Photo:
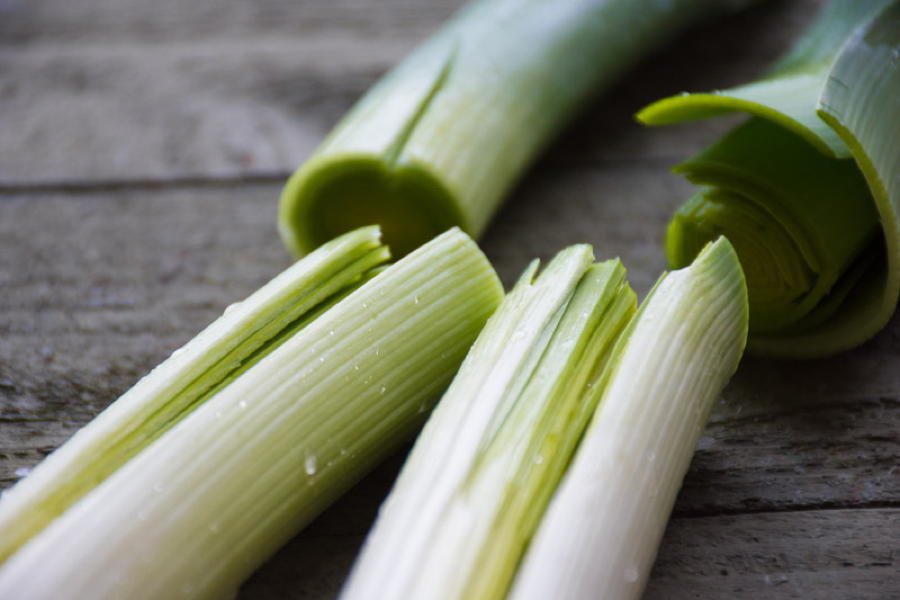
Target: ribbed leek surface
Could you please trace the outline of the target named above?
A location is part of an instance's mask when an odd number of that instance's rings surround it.
[[[149,434],[155,438],[66,509],[0,566],[0,598],[56,599],[61,598],[221,598],[230,593],[273,552],[367,472],[413,434],[455,372],[475,337],[503,295],[495,273],[475,244],[459,230],[451,230],[371,278],[326,309],[314,313],[305,325],[163,432]],[[218,322],[147,378],[168,383],[196,348],[203,356],[217,354],[225,326]],[[303,279],[302,294],[333,294],[331,277],[296,278],[296,271],[283,282],[289,287]],[[104,438],[105,430],[120,424],[108,416],[87,428],[81,442]],[[158,403],[145,379],[136,388],[139,407]],[[231,310],[223,319],[242,331],[248,324],[243,318],[232,324],[232,314],[257,306],[253,303]],[[77,468],[96,457],[89,453],[73,455],[69,462]],[[313,253],[293,269],[303,272],[323,256]],[[363,238],[363,245],[377,244],[376,230],[350,235]],[[283,303],[265,294],[265,302]],[[328,264],[332,248],[324,253]]]
[[[295,253],[303,253],[338,234],[363,225],[380,224],[392,249],[400,256],[454,224],[478,237],[518,177],[548,142],[583,104],[651,49],[703,17],[751,4],[755,0],[552,0],[475,0],[457,13],[449,22],[366,94],[304,165],[292,176],[282,194],[279,221],[282,238]]]
[[[724,238],[703,249],[690,267],[662,276],[615,348],[614,364],[596,410],[573,459],[549,505],[516,576],[509,600],[640,599],[676,496],[713,403],[738,365],[746,341],[748,322],[746,288],[735,251]]]
[[[564,250],[536,277],[537,263],[528,268],[479,336],[456,378],[428,421],[387,501],[343,592],[342,599],[503,599],[519,560],[595,406],[613,345],[635,309],[635,296],[624,279],[624,269],[617,260],[594,264],[590,246],[580,245]]]
[[[732,111],[747,111],[755,117],[676,169],[703,187],[676,215],[669,228],[667,251],[673,267],[685,266],[704,243],[724,233],[734,242],[747,274],[751,307],[751,351],[775,356],[808,357],[831,354],[861,344],[885,325],[900,296],[900,229],[897,224],[898,189],[891,185],[897,172],[896,136],[900,126],[895,100],[900,94],[900,79],[897,75],[898,35],[890,0],[833,0],[825,4],[816,22],[775,67],[757,82],[707,94],[686,94],[662,100],[642,110],[637,117],[647,124],[661,124],[712,116]]]

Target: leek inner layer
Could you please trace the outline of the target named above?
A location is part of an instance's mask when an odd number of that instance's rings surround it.
[[[900,172],[900,146],[896,144],[900,88],[900,7],[890,0],[830,1],[794,48],[758,81],[734,88],[699,94],[683,94],[661,100],[639,111],[638,119],[647,124],[664,124],[738,111],[748,111],[754,118],[675,170],[705,187],[674,216],[666,246],[674,266],[684,265],[703,243],[721,232],[733,240],[749,277],[751,308],[750,350],[760,354],[798,358],[829,355],[859,345],[884,327],[896,307],[900,290],[900,190],[895,173]]]
[[[838,284],[843,280],[855,280],[868,263],[858,258],[874,243],[878,229],[878,217],[864,178],[850,161],[836,161],[819,152],[798,135],[763,119],[751,119],[703,152],[674,169],[703,187],[676,213],[668,228],[667,251],[670,263],[677,269],[689,264],[705,244],[724,234],[735,245],[748,282],[752,331],[756,333],[799,331],[817,324],[837,310],[848,286]]]

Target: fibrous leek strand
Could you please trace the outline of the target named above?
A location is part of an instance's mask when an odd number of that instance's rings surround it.
[[[592,412],[612,347],[634,310],[635,296],[624,279],[624,269],[617,260],[593,265],[589,246],[576,246],[561,252],[536,279],[536,264],[531,265],[481,333],[456,378],[427,423],[385,505],[344,590],[343,600],[362,598],[503,599],[521,556]]]

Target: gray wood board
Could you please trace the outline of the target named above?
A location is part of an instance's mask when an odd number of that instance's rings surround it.
[[[364,89],[460,3],[409,0],[284,2],[95,0],[28,2],[5,0],[0,9],[0,110],[4,126],[0,146],[0,486],[7,486],[234,301],[242,298],[290,263],[275,234],[274,220],[281,181]],[[834,359],[796,363],[747,359],[714,411],[680,495],[646,598],[900,598],[896,561],[900,480],[900,369],[900,320],[863,347]],[[642,130],[629,117],[639,105],[669,92],[726,86],[751,76],[776,56],[807,20],[815,1],[772,4],[700,32],[676,48],[661,51],[579,119],[523,181],[482,242],[507,285],[533,256],[547,258],[567,243],[592,242],[599,257],[621,255],[637,289],[644,293],[664,266],[661,244],[667,217],[691,187],[666,172],[666,166],[700,148],[727,124],[715,122]],[[322,598],[334,595],[400,463],[399,456],[372,474],[268,563],[243,589],[246,598]]]
[[[445,2],[432,9],[410,10],[411,2],[373,2],[367,10],[356,10],[361,2],[316,2],[297,10],[293,18],[263,19],[262,14],[294,13],[275,2],[271,13],[239,2],[179,2],[168,0],[160,6],[133,1],[94,0],[83,4],[60,0],[42,3],[18,3],[0,21],[0,106],[4,137],[0,149],[0,186],[144,179],[159,180],[283,176],[299,164],[359,95],[450,12]],[[577,125],[577,132],[553,153],[553,160],[568,162],[663,159],[669,164],[702,146],[710,128],[665,128],[651,135],[621,134],[636,108],[663,95],[687,89],[708,89],[737,83],[755,75],[780,52],[805,21],[811,2],[803,1],[725,19],[719,29],[706,28],[683,38],[677,47],[664,48]],[[376,25],[381,21],[405,22],[416,15],[418,27]],[[373,25],[359,29],[359,14],[372,15]],[[318,19],[330,19],[331,26],[317,26]],[[280,23],[273,32],[268,23]]]

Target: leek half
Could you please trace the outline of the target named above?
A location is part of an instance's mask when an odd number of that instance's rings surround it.
[[[900,234],[897,223],[898,187],[889,185],[897,172],[896,138],[898,111],[895,105],[900,86],[896,56],[900,49],[891,15],[897,8],[884,10],[891,0],[828,1],[810,30],[768,74],[755,83],[706,94],[686,94],[658,101],[637,114],[646,124],[661,124],[711,116],[741,109],[756,117],[675,170],[704,186],[676,215],[669,228],[667,249],[672,266],[684,266],[704,243],[723,233],[733,240],[747,273],[751,306],[751,351],[776,356],[807,357],[831,354],[861,344],[884,326],[896,306],[900,287]],[[870,31],[880,31],[877,45],[865,41]]]
[[[298,255],[343,232],[370,223],[380,223],[393,250],[402,255],[454,224],[476,237],[481,234],[516,179],[580,106],[647,52],[682,29],[704,17],[750,4],[756,0],[553,0],[476,0],[459,11],[443,28],[378,83],[340,123],[310,159],[295,172],[282,193],[278,227],[286,244]]]
[[[635,296],[624,279],[624,269],[617,260],[594,265],[590,246],[580,245],[561,252],[536,279],[537,262],[529,267],[483,330],[451,386],[431,416],[387,501],[342,594],[343,600],[376,598],[503,599],[522,553],[595,406],[612,347],[634,310]]]
[[[266,558],[415,431],[460,364],[468,348],[503,295],[498,278],[477,246],[464,233],[453,229],[372,278],[326,310],[317,313],[306,325],[156,438],[58,516],[0,566],[0,598],[220,598],[232,591]],[[168,382],[164,372],[178,368],[164,365],[151,376]],[[308,281],[311,290],[329,283],[327,279]],[[109,426],[96,425],[86,439]],[[361,234],[370,243],[376,231]]]
[[[662,276],[615,348],[615,362],[596,411],[570,466],[551,501],[518,572],[509,599],[514,600],[567,600],[596,598],[639,599],[676,496],[711,407],[736,368],[745,346],[748,323],[746,288],[736,254],[724,238],[703,249],[691,267]]]
[[[326,244],[288,269],[245,300],[228,308],[222,316],[156,368],[36,467],[29,476],[4,493],[0,502],[0,563],[26,541],[155,439],[203,403],[224,383],[234,378],[281,343],[287,335],[305,326],[312,317],[358,283],[372,268],[390,259],[388,249],[380,244],[380,231],[375,227],[368,227],[345,235]]]

